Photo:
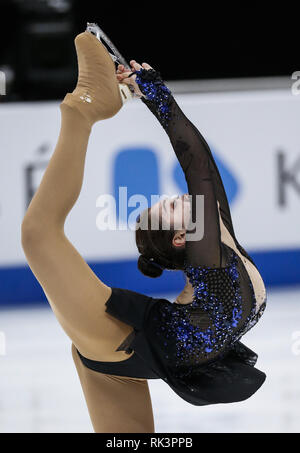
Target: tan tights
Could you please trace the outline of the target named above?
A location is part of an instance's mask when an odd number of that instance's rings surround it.
[[[111,375],[96,372],[85,367],[79,357],[73,344],[72,351],[73,357],[85,397],[91,419],[95,432],[104,432],[127,433],[132,432],[141,433],[143,432],[154,433],[154,424],[151,400],[147,380],[142,379]]]
[[[111,289],[97,277],[65,235],[64,224],[67,216],[79,196],[83,179],[86,152],[92,125],[98,120],[110,117],[120,109],[122,104],[116,79],[114,66],[106,50],[93,35],[82,33],[75,40],[79,66],[79,77],[77,86],[73,93],[69,93],[61,105],[61,129],[57,144],[39,187],[32,200],[22,223],[22,244],[29,266],[44,290],[53,311],[64,330],[81,354],[92,360],[117,362],[130,358],[124,351],[115,351],[132,330],[131,327],[113,318],[105,312],[105,303],[111,295]],[[110,376],[92,371],[84,367],[75,353],[73,356],[86,399],[94,428],[98,432],[153,432],[153,418],[147,380]]]

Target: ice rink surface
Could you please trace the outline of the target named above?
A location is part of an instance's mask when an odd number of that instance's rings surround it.
[[[161,380],[149,381],[155,419],[156,433],[226,432],[235,433],[244,432],[279,432],[283,433],[300,432],[300,287],[296,288],[268,290],[268,303],[266,311],[259,323],[241,341],[260,355],[256,366],[267,374],[267,379],[261,389],[250,399],[240,403],[198,407],[190,405],[181,399]],[[34,308],[0,310],[0,331],[5,338],[5,351],[2,343],[0,359],[0,433],[93,432],[86,406],[71,354],[71,344],[50,310],[45,303],[45,308]]]

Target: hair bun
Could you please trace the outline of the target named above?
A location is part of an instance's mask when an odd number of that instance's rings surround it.
[[[163,270],[157,265],[152,263],[148,258],[143,255],[140,255],[138,261],[138,269],[145,275],[149,277],[155,278],[160,276],[162,274]]]

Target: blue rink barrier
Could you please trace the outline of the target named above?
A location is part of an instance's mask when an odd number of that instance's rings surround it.
[[[128,289],[149,295],[154,294],[167,294],[180,292],[184,285],[184,277],[182,273],[170,271],[165,271],[161,277],[155,279],[151,279],[142,275],[137,268],[137,259],[131,260],[96,262],[89,262],[90,267],[101,280],[110,286],[114,286]],[[271,251],[254,251],[250,254],[259,269],[267,287],[291,286],[300,284],[300,249],[283,249]],[[17,267],[4,267],[0,268],[0,305],[4,306],[17,305],[23,305],[35,303],[44,303],[46,298],[41,287],[28,266],[21,266]]]

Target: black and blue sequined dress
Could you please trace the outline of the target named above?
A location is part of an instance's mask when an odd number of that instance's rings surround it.
[[[239,244],[235,237],[229,206],[220,175],[208,145],[197,129],[186,117],[156,71],[142,69],[136,73],[136,81],[145,97],[141,99],[157,118],[167,133],[184,173],[192,200],[192,221],[196,220],[195,198],[197,194],[204,195],[204,238],[198,241],[186,241],[185,273],[194,288],[194,297],[190,304],[181,305],[172,303],[165,299],[156,299],[127,290],[112,287],[112,295],[106,304],[108,313],[133,327],[134,331],[117,350],[135,351],[135,356],[148,366],[149,370],[169,384],[176,393],[192,404],[201,405],[241,401],[251,396],[264,382],[266,375],[254,366],[258,356],[239,341],[244,334],[257,323],[266,306],[264,286],[259,298],[248,272],[250,268],[259,275],[253,260]],[[227,240],[223,240],[222,231],[227,233]]]

